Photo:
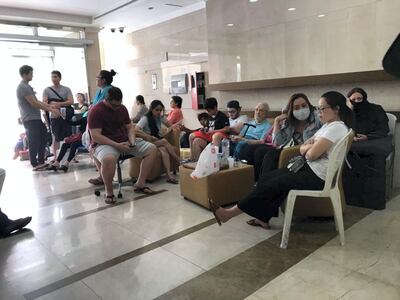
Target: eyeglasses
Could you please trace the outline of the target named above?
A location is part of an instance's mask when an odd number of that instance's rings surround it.
[[[316,108],[318,112],[322,112],[326,109],[331,108],[330,106],[327,106],[323,107],[316,107]]]
[[[228,110],[226,111],[230,114],[236,113],[238,111],[236,110]]]
[[[351,98],[348,100],[355,102],[361,102],[363,99],[363,97],[358,97],[356,98]]]

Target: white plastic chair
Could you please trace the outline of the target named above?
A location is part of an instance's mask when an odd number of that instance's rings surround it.
[[[347,151],[347,146],[349,141],[349,137],[354,135],[351,129],[343,138],[339,140],[330,153],[325,184],[323,190],[319,191],[311,190],[291,190],[287,196],[283,230],[280,248],[287,248],[292,218],[296,197],[300,196],[315,197],[329,197],[331,200],[334,212],[335,224],[336,228],[339,232],[341,245],[344,245],[345,240],[344,235],[344,229],[342,209],[339,186],[339,177]]]

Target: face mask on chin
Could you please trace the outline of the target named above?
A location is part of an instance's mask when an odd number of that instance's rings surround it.
[[[304,121],[305,120],[309,117],[310,113],[310,109],[308,107],[297,110],[294,110],[293,113],[294,118],[295,118],[300,121]]]

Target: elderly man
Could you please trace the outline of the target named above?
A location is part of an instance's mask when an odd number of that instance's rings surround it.
[[[104,100],[92,108],[89,115],[88,124],[92,140],[91,146],[94,150],[95,162],[100,173],[100,178],[92,179],[88,181],[94,185],[99,181],[105,182],[106,196],[105,202],[113,205],[116,201],[113,192],[113,188],[112,181],[115,173],[117,160],[121,154],[130,154],[139,157],[143,157],[139,176],[135,186],[134,191],[139,193],[150,194],[154,193],[150,188],[145,186],[145,181],[154,163],[157,149],[155,145],[135,137],[135,133],[126,107],[122,105],[122,93],[120,89],[116,87],[111,87],[105,100]]]
[[[269,105],[266,103],[258,103],[255,109],[254,120],[249,122],[245,124],[239,135],[235,135],[231,136],[231,140],[233,143],[234,150],[233,155],[235,158],[239,158],[240,154],[244,147],[248,145],[255,144],[263,144],[265,136],[271,127],[271,124],[267,121],[267,116],[269,109]]]

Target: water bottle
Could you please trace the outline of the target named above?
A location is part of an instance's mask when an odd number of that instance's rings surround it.
[[[66,119],[66,108],[65,107],[61,107],[60,110],[61,117],[64,119]]]
[[[228,139],[224,138],[221,142],[222,157],[221,158],[221,167],[224,168],[228,167],[228,159],[230,151],[230,143]]]

